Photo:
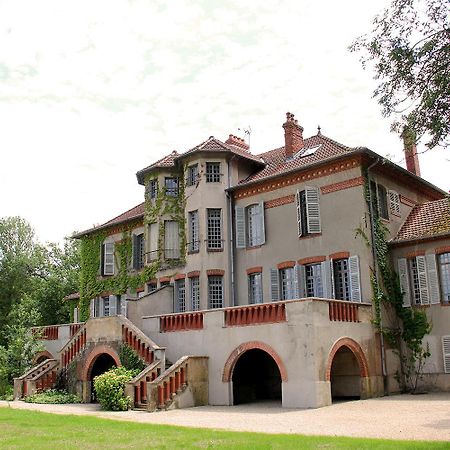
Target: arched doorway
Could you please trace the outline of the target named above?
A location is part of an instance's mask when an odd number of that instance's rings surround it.
[[[281,375],[277,364],[270,354],[261,349],[256,348],[244,352],[239,358],[235,364],[232,376],[233,388],[233,404],[251,403],[266,400],[277,400],[281,402],[282,395],[281,386]]]
[[[346,400],[355,400],[361,398],[361,378],[359,365],[355,355],[348,347],[342,346],[335,354],[332,362],[330,375],[332,402]]]
[[[90,382],[91,386],[91,403],[96,401],[95,395],[95,391],[93,381],[95,377],[104,373],[113,367],[117,366],[116,362],[112,356],[106,353],[104,353],[97,356],[97,358],[93,362],[90,372],[90,376],[88,381]]]

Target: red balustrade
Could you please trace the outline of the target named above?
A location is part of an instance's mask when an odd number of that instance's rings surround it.
[[[358,309],[358,304],[341,301],[334,302],[329,302],[329,321],[354,322],[359,322]]]
[[[82,324],[81,325],[77,332],[71,339],[66,347],[61,354],[61,358],[62,364],[65,368],[81,351],[83,351],[87,341],[86,338],[86,331],[85,327],[80,333],[80,331]]]
[[[70,324],[70,338],[72,338],[79,330],[83,325],[83,323],[73,323],[75,324]]]
[[[47,326],[45,327],[38,327],[32,328],[32,333],[35,334],[40,334],[39,338],[43,340],[57,340],[59,337],[59,326]]]
[[[142,340],[136,336],[133,330],[130,329],[124,325],[122,325],[122,341],[135,350],[142,359],[148,364],[152,364],[154,360],[154,353],[152,347]]]
[[[286,321],[286,312],[284,303],[276,303],[272,304],[268,303],[229,309],[224,310],[225,320],[225,326],[242,326],[267,323],[277,323]]]
[[[203,329],[203,313],[199,312],[192,312],[194,313],[173,314],[175,315],[164,316],[160,317],[160,332],[184,331],[189,330],[196,330]]]

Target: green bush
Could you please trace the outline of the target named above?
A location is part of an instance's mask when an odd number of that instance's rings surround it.
[[[121,411],[125,411],[129,409],[131,405],[131,399],[125,396],[125,384],[133,378],[134,372],[122,367],[121,367],[111,369],[103,374],[94,378],[94,386],[97,399],[103,410]]]
[[[147,366],[144,362],[139,356],[136,351],[126,344],[122,344],[119,349],[119,355],[122,366],[126,369],[134,372],[134,376],[140,373]]]
[[[25,402],[31,403],[48,404],[62,404],[77,403],[81,403],[81,399],[76,395],[67,393],[66,391],[62,391],[52,389],[41,393],[37,393],[29,396],[25,398]]]
[[[13,386],[8,384],[2,385],[1,386],[1,381],[0,384],[0,400],[12,401],[13,399]]]

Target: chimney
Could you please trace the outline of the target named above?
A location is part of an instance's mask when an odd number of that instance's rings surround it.
[[[228,138],[225,142],[227,144],[235,146],[243,149],[247,151],[249,151],[249,145],[241,138],[230,134]]]
[[[405,127],[401,135],[404,145],[404,151],[406,163],[407,170],[420,177],[420,169],[417,151],[416,141],[416,137],[415,132],[410,129]]]
[[[289,159],[293,158],[294,154],[298,151],[304,147],[303,134],[303,129],[294,118],[294,114],[287,112],[286,115],[287,118],[285,123],[283,125],[285,136],[285,158]]]

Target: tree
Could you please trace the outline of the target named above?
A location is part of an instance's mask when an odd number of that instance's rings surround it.
[[[393,0],[389,8],[375,18],[373,22],[374,27],[371,33],[360,37],[350,46],[350,51],[362,53],[361,61],[365,69],[370,62],[375,72],[375,79],[380,80],[374,94],[382,108],[383,117],[394,116],[391,130],[401,133],[406,127],[416,133],[418,140],[425,134],[427,139],[426,146],[430,149],[436,146],[447,147],[450,128],[450,38],[449,8],[446,0]]]

